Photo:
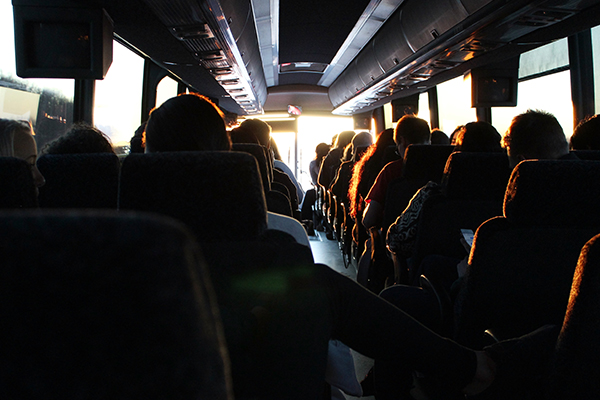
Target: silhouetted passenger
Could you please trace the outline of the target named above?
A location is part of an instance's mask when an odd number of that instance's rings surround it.
[[[241,127],[236,127],[230,131],[230,135],[232,143],[241,143],[260,144],[258,140],[252,131],[248,129]]]
[[[570,154],[568,144],[563,130],[557,119],[551,114],[547,112],[539,110],[527,110],[527,111],[514,117],[508,130],[502,141],[503,146],[506,148],[512,168],[522,161],[530,159],[561,159],[576,158],[576,156]]]
[[[330,145],[325,143],[321,143],[316,146],[315,152],[315,158],[310,162],[309,166],[309,170],[311,178],[312,183],[314,186],[318,185],[318,177],[321,165],[324,158],[326,157],[330,150]]]
[[[570,148],[573,150],[600,150],[600,115],[595,115],[585,119],[578,124],[570,140]]]
[[[402,176],[403,160],[406,150],[411,144],[430,144],[430,129],[428,123],[424,120],[412,115],[405,115],[399,120],[394,132],[394,140],[397,146],[398,153],[402,158],[386,165],[377,177],[365,200],[367,204],[363,217],[362,222],[367,230],[375,227],[379,228],[382,220],[385,204],[387,189],[391,181]]]
[[[240,125],[241,128],[251,131],[258,140],[259,144],[267,148],[274,158],[273,162],[274,170],[274,181],[284,184],[290,192],[292,208],[294,212],[298,210],[304,196],[304,191],[287,165],[282,162],[280,157],[275,157],[274,151],[277,147],[272,147],[273,141],[271,137],[271,126],[259,119],[246,119]]]
[[[412,255],[412,251],[417,233],[418,222],[423,204],[427,198],[443,194],[443,186],[435,182],[430,181],[415,194],[408,206],[404,211],[389,228],[387,234],[387,244],[390,251],[404,258],[408,258]],[[501,141],[501,136],[493,126],[486,122],[478,121],[480,122],[472,122],[462,126],[456,135],[456,142],[455,151],[470,152],[502,152]]]
[[[34,133],[31,124],[27,121],[21,121],[4,119],[0,119],[0,156],[15,157],[27,161],[30,166],[36,190],[45,184],[45,179],[38,169],[36,163],[38,155],[37,146],[34,137]]]
[[[440,129],[436,128],[431,131],[431,144],[438,145],[445,145],[450,144],[450,140],[448,136],[442,131]]]
[[[356,220],[357,216],[361,216],[364,209],[364,201],[377,176],[383,167],[383,162],[386,148],[394,144],[393,135],[393,129],[386,129],[378,137],[376,143],[370,146],[362,157],[354,166],[352,177],[350,184],[348,196],[350,201],[350,214],[352,218]]]
[[[545,364],[547,358],[552,352],[557,332],[557,327],[536,331],[533,335],[507,342],[501,342],[482,351],[473,351],[434,333],[396,307],[369,292],[350,279],[323,265],[315,264],[310,266],[311,273],[302,276],[301,293],[313,293],[309,300],[322,302],[318,308],[324,310],[318,320],[302,321],[307,331],[300,334],[301,342],[297,344],[306,352],[316,351],[315,346],[325,350],[330,339],[337,339],[364,355],[377,359],[400,359],[405,367],[435,379],[438,387],[450,395],[465,393],[470,395],[481,393],[494,383],[498,386],[511,384],[509,376],[507,383],[500,380],[507,370],[519,377],[530,376]],[[146,131],[147,151],[174,151],[227,150],[230,144],[220,112],[210,101],[198,95],[183,95],[169,100],[151,114]],[[239,326],[229,326],[225,319],[225,332],[231,329],[240,330]],[[295,363],[285,354],[281,354],[282,362]],[[324,365],[315,366],[325,375]],[[294,388],[285,388],[291,390],[289,398],[294,398]],[[264,340],[269,338],[268,334],[259,336]],[[315,388],[312,393],[319,393],[321,388]],[[258,364],[255,368],[270,368]],[[233,351],[231,355],[232,360],[237,356]],[[173,130],[174,125],[183,128]],[[277,336],[277,340],[286,340]]]
[[[327,143],[319,143],[315,149],[315,158],[309,162],[309,171],[313,188],[306,191],[301,209],[301,221],[313,221],[313,227],[322,228],[322,214],[317,210],[313,210],[317,197],[318,182],[317,181],[320,168],[322,161],[329,151],[330,147]]]
[[[363,149],[373,144],[373,138],[371,134],[367,132],[362,132],[355,135],[347,149],[350,149],[350,156],[348,160],[342,162],[335,176],[331,186],[331,190],[340,200],[346,204],[348,204],[348,192],[354,164],[359,160],[364,153],[364,150],[359,154],[359,149]]]
[[[42,149],[42,154],[68,154],[91,153],[115,153],[110,140],[106,135],[96,128],[86,124],[81,123],[73,126],[68,132],[56,139],[46,144]]]
[[[320,170],[318,178],[318,182],[325,190],[329,190],[336,172],[340,165],[345,149],[350,143],[355,134],[355,131],[342,131],[336,138],[335,144],[331,149],[323,161]]]

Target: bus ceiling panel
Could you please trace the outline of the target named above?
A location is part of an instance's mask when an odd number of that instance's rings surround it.
[[[363,82],[363,86],[368,86],[371,82],[380,78],[385,72],[379,63],[375,54],[374,42],[369,42],[355,59],[357,71],[360,71],[360,77]]]
[[[252,56],[259,53],[258,41],[254,23],[248,23],[248,19],[253,21],[252,11],[248,4],[244,7],[240,6],[239,15],[230,10],[237,5],[226,2],[228,8],[233,14],[226,16],[219,0],[208,0],[201,2],[193,0],[144,0],[145,4],[152,10],[164,26],[163,30],[170,32],[188,51],[194,58],[196,68],[204,67],[222,89],[221,97],[230,95],[232,88],[237,94],[232,99],[245,99],[237,103],[247,113],[261,113],[263,104],[266,100],[266,84],[260,58]],[[237,35],[237,41],[230,25],[234,18],[240,23],[234,24]],[[199,88],[202,94],[203,88]]]
[[[460,0],[460,1],[467,12],[470,15],[476,12],[486,5],[492,1],[493,0]]]
[[[409,46],[413,51],[417,51],[449,30],[465,19],[468,15],[467,10],[463,7],[461,3],[453,0],[440,0],[428,1],[426,8],[420,0],[409,0],[403,4],[401,13],[400,22]]]
[[[280,1],[279,30],[279,63],[306,62],[330,63],[343,43],[354,27],[369,3],[369,0],[356,0],[352,1],[342,0],[304,0],[300,1]]]
[[[304,72],[297,72],[293,73],[287,73],[279,74],[279,85],[317,85],[322,75],[318,73]]]
[[[251,4],[249,0],[221,0],[221,6],[235,40],[238,41],[245,30],[251,27],[254,29],[254,21]]]
[[[599,4],[600,0],[562,0],[534,1],[523,0],[517,1],[482,1],[479,8],[472,2],[463,2],[465,10],[476,12],[455,23],[453,27],[447,25],[438,32],[435,23],[431,23],[427,18],[434,18],[437,12],[421,7],[422,16],[418,16],[419,8],[412,6],[418,2],[408,0],[397,11],[402,21],[411,20],[410,25],[402,24],[402,29],[407,43],[413,46],[424,46],[399,61],[398,65],[387,71],[389,60],[379,59],[379,63],[386,69],[385,75],[361,88],[347,88],[348,75],[367,75],[365,71],[344,71],[330,87],[330,95],[336,114],[349,114],[382,103],[389,92],[389,98],[401,96],[398,91],[412,92],[425,90],[439,80],[434,78],[439,74],[451,78],[454,70],[457,76],[464,71],[463,64],[472,64],[475,60],[488,54],[494,54],[494,58],[502,60],[504,53],[514,56],[519,54],[519,47],[512,44],[520,42],[520,38],[529,38],[535,31],[552,32],[553,25],[573,29],[568,22],[572,20],[575,25],[592,5]],[[385,47],[381,50],[381,46],[385,43],[389,46],[401,46],[402,40],[398,34],[393,35],[393,15],[373,39],[376,56],[392,52]],[[423,35],[430,34],[434,29],[440,35],[427,43]],[[461,8],[444,0],[440,0],[440,4],[446,4],[455,11]],[[522,51],[530,50],[531,45],[521,47]],[[399,86],[393,82],[410,82]],[[415,13],[411,19],[406,18],[410,13]],[[581,26],[580,30],[585,29],[591,26]],[[570,30],[562,29],[567,35]],[[456,15],[466,15],[457,11]],[[419,23],[425,24],[418,29]],[[542,33],[536,37],[545,37]],[[372,99],[378,99],[373,104]]]
[[[363,48],[356,59],[362,59],[364,53],[372,43],[375,60],[385,72],[377,78],[364,81],[363,87],[348,89],[344,96],[339,96],[340,89],[337,85],[343,85],[349,73],[345,70],[331,86],[336,93],[331,96],[332,103],[337,106],[344,98],[353,98],[357,93],[372,89],[356,102],[361,104],[370,103],[372,98],[382,99],[382,93],[386,93],[393,79],[406,78],[420,69],[428,63],[436,62],[432,67],[432,71],[445,70],[457,63],[437,62],[437,56],[430,59],[424,58],[419,62],[417,52],[423,53],[433,48],[439,53],[445,49],[443,46],[458,35],[465,36],[465,22],[469,16],[468,10],[478,10],[478,14],[484,14],[484,5],[490,4],[490,0],[481,0],[477,3],[471,1],[466,8],[457,0],[435,0],[434,4],[424,7],[416,0],[406,0],[387,21],[374,37],[367,47]],[[370,69],[364,70],[360,64],[358,72],[359,76],[369,77],[373,76]],[[422,82],[424,78],[420,76],[409,81]]]
[[[374,53],[379,65],[387,72],[397,67],[401,61],[405,60],[414,53],[408,44],[400,22],[400,13],[397,13],[385,23],[373,39]]]

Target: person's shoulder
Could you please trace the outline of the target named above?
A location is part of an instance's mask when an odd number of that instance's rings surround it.
[[[403,159],[399,159],[390,162],[384,165],[383,169],[382,167],[382,171],[384,170],[388,170],[400,167],[404,166],[403,165]]]
[[[390,162],[383,167],[380,173],[380,175],[385,175],[396,174],[402,171],[403,165],[403,160],[401,159]]]
[[[310,243],[306,231],[301,223],[295,219],[287,216],[271,212],[267,212],[268,228],[271,229],[281,230],[290,234],[295,238],[298,243],[310,247]]]

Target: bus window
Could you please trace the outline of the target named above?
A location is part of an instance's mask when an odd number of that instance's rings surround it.
[[[312,187],[309,171],[309,167],[310,161],[314,159],[316,146],[322,142],[330,144],[334,135],[346,130],[354,130],[354,123],[352,117],[318,117],[300,116],[298,120],[298,163],[299,173],[297,179],[306,191]]]
[[[418,115],[418,117],[423,119],[429,123],[431,125],[430,115],[429,104],[429,94],[426,92],[424,92],[419,94]]]
[[[44,144],[64,134],[73,121],[73,111],[74,79],[22,79],[16,75],[14,40],[13,13],[11,2],[0,2],[0,34],[2,38],[0,42],[0,118],[27,120],[31,122],[35,132],[38,148],[42,148]]]
[[[593,54],[594,74],[594,82],[595,104],[595,110],[596,114],[600,113],[600,26],[597,26],[591,29],[592,37],[592,50]]]
[[[476,110],[471,107],[471,84],[470,79],[460,76],[441,84],[437,85],[439,112],[440,129],[449,135],[453,132],[456,127],[476,120]]]
[[[171,78],[167,76],[162,79],[159,83],[157,87],[156,102],[156,107],[159,107],[163,103],[170,98],[177,96],[178,85],[177,81],[176,81]]]
[[[114,147],[126,146],[141,122],[141,104],[143,85],[144,60],[117,42],[114,42],[113,53],[113,62],[105,79],[96,81],[96,86],[94,112],[94,122],[95,126],[109,136]]]
[[[513,117],[531,108],[547,111],[555,115],[568,138],[572,135],[573,127],[573,109],[571,97],[570,74],[568,70],[568,48],[567,39],[562,39],[528,52],[521,54],[519,68],[519,80],[517,103],[517,107],[498,107],[492,108],[492,123],[501,134],[505,133]]]
[[[273,132],[271,136],[275,142],[280,155],[283,162],[296,174],[297,174],[295,166],[296,165],[295,154],[295,132]]]
[[[518,103],[517,107],[497,107],[492,109],[492,123],[502,135],[505,133],[513,117],[529,109],[538,109],[552,113],[557,119],[562,127],[568,140],[573,133],[573,110],[570,87],[570,73],[568,70],[538,78],[520,82],[518,88]]]

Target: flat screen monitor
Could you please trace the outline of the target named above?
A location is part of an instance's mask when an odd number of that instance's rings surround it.
[[[508,70],[495,70],[471,71],[472,99],[472,107],[512,107],[516,106],[517,102],[518,70],[506,69]]]
[[[16,62],[17,75],[24,78],[61,78],[84,79],[103,79],[112,63],[112,53],[113,29],[112,22],[103,9],[21,6],[14,6]]]

